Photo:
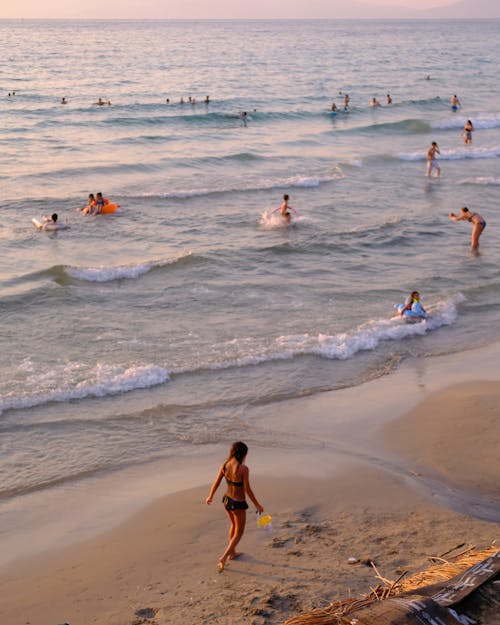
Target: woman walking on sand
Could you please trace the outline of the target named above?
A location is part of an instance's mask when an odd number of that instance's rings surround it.
[[[245,499],[246,493],[260,514],[264,509],[256,498],[250,486],[249,479],[249,469],[244,463],[248,450],[247,445],[240,441],[234,443],[231,447],[228,459],[222,465],[206,499],[206,504],[211,504],[215,493],[224,477],[228,486],[222,501],[230,521],[229,540],[227,547],[218,562],[219,571],[223,570],[228,560],[236,558],[243,554],[236,552],[236,547],[243,535],[246,521],[246,512],[248,505]]]

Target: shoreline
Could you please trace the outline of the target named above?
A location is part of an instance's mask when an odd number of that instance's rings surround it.
[[[127,519],[101,518],[98,507],[87,492],[89,506],[77,527],[94,524],[85,537],[74,527],[69,540],[57,540],[58,531],[48,526],[38,530],[58,547],[36,551],[36,537],[30,537],[31,557],[19,558],[0,569],[0,615],[4,624],[63,622],[108,625],[204,623],[213,625],[246,622],[256,625],[278,625],[288,618],[343,596],[364,594],[373,583],[374,571],[361,563],[373,559],[384,576],[394,580],[402,571],[424,569],[429,556],[438,556],[461,543],[487,547],[500,538],[500,494],[494,487],[500,461],[498,427],[500,391],[491,381],[499,372],[493,365],[499,345],[466,353],[459,362],[447,358],[409,363],[395,374],[358,387],[281,403],[270,416],[264,408],[249,408],[244,420],[258,429],[267,428],[268,445],[254,445],[242,421],[243,438],[248,439],[252,487],[273,520],[272,531],[257,529],[251,509],[241,546],[244,556],[230,563],[221,575],[215,566],[227,540],[227,521],[220,501],[224,490],[220,488],[211,507],[204,504],[210,483],[227,451],[227,445],[214,445],[197,455],[172,460],[172,474],[159,473],[166,463],[151,464],[139,480],[125,484],[122,473],[113,477],[123,488],[118,495],[100,483],[101,505],[129,504]],[[458,489],[469,494],[469,515],[454,511],[442,495],[453,496],[448,477],[451,469]],[[481,520],[470,504],[474,495],[491,503],[495,521]],[[471,384],[466,371],[475,364],[474,371],[491,379]],[[433,478],[416,488],[427,472]],[[135,506],[128,501],[129,494],[135,495]],[[71,510],[73,518],[78,516],[78,507]],[[443,430],[448,438],[443,446]],[[443,374],[443,361],[449,365]]]
[[[496,354],[500,352],[500,343],[487,347],[451,355],[407,361],[397,370],[388,375],[357,386],[281,402],[261,407],[248,407],[242,420],[242,438],[250,440],[252,475],[270,474],[304,477],[331,477],[348,461],[353,459],[404,475],[406,468],[392,448],[384,442],[381,428],[415,409],[435,393],[454,385],[470,382],[469,369],[486,382],[500,378],[500,365]],[[51,549],[55,545],[69,546],[115,528],[155,501],[168,494],[177,493],[202,485],[215,469],[214,465],[227,451],[228,442],[223,444],[213,444],[179,454],[175,457],[128,468],[124,470],[3,502],[0,508],[4,531],[0,541],[0,571],[12,563]],[[433,486],[434,474],[429,472],[427,485],[419,484],[415,471],[407,470],[407,475],[411,488],[427,492],[427,497],[438,498],[438,493]],[[451,485],[441,478],[441,505],[449,505],[445,498],[453,495]],[[463,499],[463,506],[474,505],[474,499],[466,497],[458,488],[458,497]],[[254,443],[252,433],[255,428],[259,431],[263,443]],[[312,452],[317,460],[313,469],[308,462]],[[474,494],[481,490],[481,484],[475,484]],[[372,452],[374,439],[378,450]]]

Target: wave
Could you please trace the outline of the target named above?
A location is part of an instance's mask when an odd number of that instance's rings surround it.
[[[368,132],[372,133],[385,132],[389,131],[404,134],[416,134],[429,132],[432,128],[431,124],[420,119],[408,119],[392,122],[388,121],[388,122],[368,124],[364,126],[356,126],[345,129],[339,129],[339,132],[347,133]]]
[[[472,148],[470,147],[457,150],[442,150],[438,160],[453,160],[476,159],[491,159],[500,157],[500,146],[496,146],[494,147],[482,147]],[[405,161],[426,161],[426,155],[425,150],[421,152],[415,153],[399,154],[398,159]]]
[[[431,127],[434,129],[463,129],[464,126],[467,120],[470,116],[466,117],[458,117],[451,120],[431,122]],[[473,117],[473,124],[475,129],[491,129],[500,127],[500,117],[494,116],[489,117]]]
[[[488,177],[478,177],[474,178],[469,178],[464,180],[459,183],[462,185],[473,185],[496,186],[500,186],[500,178]]]
[[[31,386],[38,389],[16,396],[0,396],[0,414],[7,410],[24,409],[52,402],[63,402],[91,397],[105,397],[164,384],[174,376],[258,365],[310,355],[328,359],[345,360],[351,358],[359,352],[375,350],[380,343],[386,341],[400,341],[411,337],[422,336],[443,326],[454,324],[458,316],[457,304],[465,300],[463,295],[459,294],[438,304],[430,310],[430,317],[422,322],[409,324],[399,316],[367,321],[351,333],[340,333],[335,335],[319,334],[315,336],[307,334],[279,336],[270,343],[263,344],[262,339],[246,337],[229,341],[223,346],[226,353],[228,345],[239,356],[224,361],[208,362],[177,368],[168,368],[162,364],[114,365],[98,363],[94,366],[84,365],[80,363],[65,363],[59,366],[53,366],[45,373],[34,373],[37,368],[30,362],[22,363],[21,367],[29,377]]]
[[[163,367],[151,364],[147,365],[130,365],[126,366],[110,365],[99,363],[89,371],[88,377],[75,384],[70,381],[77,375],[81,375],[82,366],[77,362],[72,365],[64,365],[60,371],[57,367],[51,368],[50,373],[37,375],[38,381],[41,390],[50,385],[51,382],[69,379],[65,384],[44,390],[32,391],[19,396],[10,397],[8,396],[0,397],[0,414],[8,410],[29,408],[53,402],[63,402],[90,397],[104,397],[156,386],[165,383],[170,379],[169,372]]]
[[[4,282],[4,285],[10,286],[32,281],[48,278],[61,285],[69,284],[72,280],[76,280],[86,282],[107,282],[115,280],[128,279],[136,279],[154,269],[177,264],[193,258],[192,252],[184,252],[172,258],[164,259],[156,259],[128,265],[89,267],[77,267],[62,265],[55,265],[46,269],[21,276]]]
[[[198,368],[219,369],[257,365],[266,362],[289,359],[306,355],[314,355],[329,359],[345,360],[351,358],[360,351],[374,350],[380,342],[392,340],[398,341],[413,336],[422,336],[443,326],[454,324],[458,316],[457,304],[466,299],[461,293],[438,304],[430,310],[430,318],[419,323],[408,323],[399,316],[388,319],[372,320],[362,325],[351,334],[347,333],[341,333],[333,336],[321,334],[312,337],[308,334],[278,337],[274,342],[277,350],[263,353],[245,356],[230,362],[215,364]],[[172,370],[172,374],[186,373],[185,369]],[[244,339],[244,343],[248,349],[248,339]]]
[[[65,267],[64,270],[66,274],[72,278],[80,281],[95,282],[106,282],[124,279],[136,279],[154,269],[170,265],[179,263],[192,256],[192,252],[185,252],[172,259],[153,260],[135,264],[110,267]]]
[[[312,176],[298,175],[286,178],[266,179],[259,182],[251,182],[247,184],[229,185],[218,188],[180,189],[169,192],[155,192],[137,193],[127,198],[130,199],[140,199],[144,198],[159,199],[186,199],[194,197],[200,197],[242,192],[257,192],[265,190],[270,190],[278,188],[285,189],[290,187],[303,188],[314,188],[326,183],[329,183],[343,178],[344,175],[339,166],[333,175],[317,176]]]

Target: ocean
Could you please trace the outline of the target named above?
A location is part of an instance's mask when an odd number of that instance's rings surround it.
[[[0,341],[0,505],[22,504],[23,498],[121,470],[245,437],[255,445],[279,446],[279,440],[244,419],[245,408],[256,404],[270,411],[280,400],[358,385],[393,372],[404,359],[460,352],[499,340],[500,296],[498,207],[500,139],[499,21],[0,21],[0,213],[0,309],[3,329]],[[408,324],[394,317],[395,307],[415,288],[432,317],[424,323]],[[471,225],[447,219],[463,205],[481,213],[487,222],[478,255],[470,252]],[[118,214],[87,217],[77,210],[97,190],[122,206]],[[54,212],[70,228],[53,233],[36,231],[30,219]],[[426,152],[433,140],[440,144],[441,179],[426,178]],[[271,213],[286,192],[299,215],[290,226]],[[474,123],[473,143],[465,146],[461,131],[468,118]],[[448,100],[457,93],[462,107],[453,113]],[[350,110],[343,111],[344,94],[350,94]],[[383,105],[369,108],[373,96]],[[95,106],[99,98],[112,105]],[[333,101],[340,112],[329,113]]]

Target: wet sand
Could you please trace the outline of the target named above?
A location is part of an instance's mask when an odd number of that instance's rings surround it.
[[[82,543],[51,550],[36,557],[10,564],[0,572],[0,619],[3,625],[85,624],[126,625],[145,623],[161,625],[189,623],[222,625],[238,623],[277,625],[294,615],[342,597],[362,595],[377,583],[373,569],[362,561],[374,560],[383,576],[394,580],[405,570],[414,572],[428,565],[428,556],[439,556],[460,543],[485,547],[500,539],[499,448],[500,383],[485,380],[449,386],[427,395],[420,403],[413,402],[407,414],[389,419],[365,427],[359,438],[362,452],[355,458],[343,449],[289,449],[285,473],[274,470],[274,449],[251,449],[248,460],[254,491],[273,518],[272,531],[257,528],[253,511],[249,509],[247,530],[239,547],[245,554],[219,574],[215,565],[227,542],[227,525],[219,491],[211,507],[203,503],[222,456],[205,461],[205,485],[174,492],[155,502],[118,527]],[[295,418],[305,420],[343,403],[340,394],[330,393],[315,401],[299,400],[300,412]],[[358,387],[357,393],[368,401],[375,387],[389,389],[396,379],[389,377],[370,387]],[[336,424],[338,434],[346,422]],[[360,561],[350,565],[349,557]],[[372,455],[367,453],[369,439]]]

